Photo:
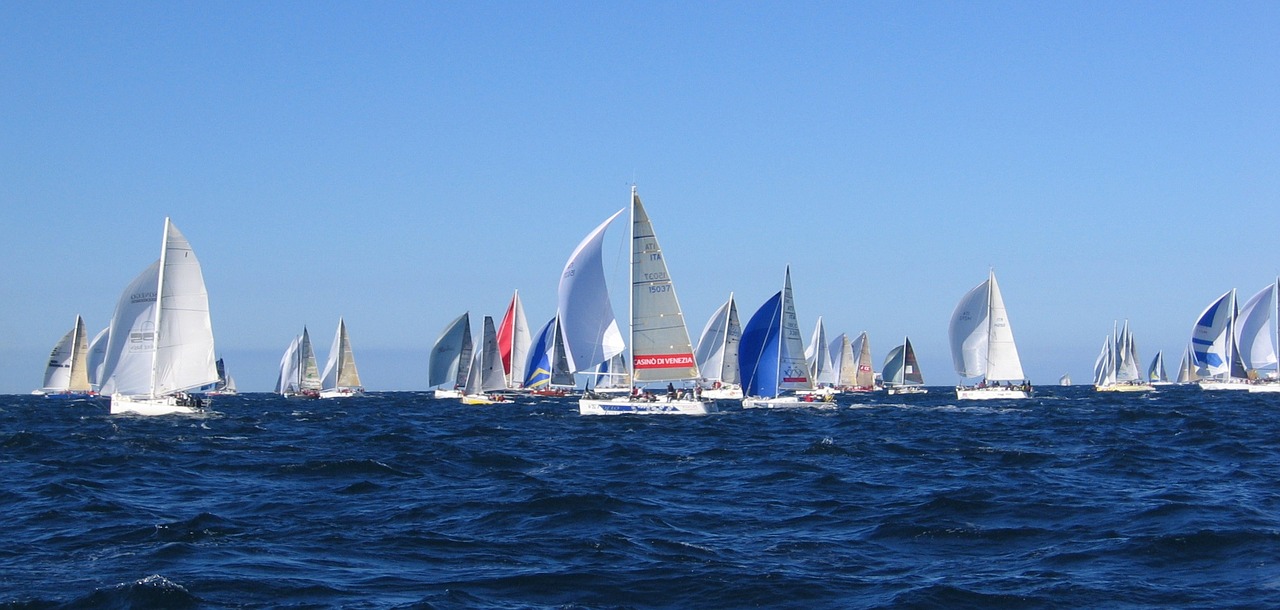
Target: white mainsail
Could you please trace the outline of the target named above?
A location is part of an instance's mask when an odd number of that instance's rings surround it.
[[[738,384],[740,380],[737,346],[741,338],[741,327],[734,298],[732,293],[728,300],[716,310],[702,332],[695,354],[695,360],[705,380],[725,384]]]
[[[632,285],[630,329],[633,383],[698,379],[699,371],[693,356],[693,348],[672,281],[652,224],[634,188],[632,194],[632,254],[631,281]]]
[[[147,268],[128,285],[118,301],[112,318],[103,368],[102,394],[142,395],[151,393],[151,378],[155,336],[155,315],[156,293],[160,270],[160,263],[158,260]],[[210,377],[216,380],[216,373],[210,360]]]
[[[435,388],[449,383],[451,387],[464,386],[469,366],[472,343],[469,321],[469,312],[465,312],[447,325],[435,342],[429,359],[429,385]]]
[[[833,367],[836,371],[836,386],[843,388],[849,388],[858,384],[858,363],[853,351],[853,347],[846,333],[842,333],[831,343],[830,350],[833,356]]]
[[[322,397],[329,397],[325,393],[348,395],[361,393],[361,383],[344,319],[340,318],[339,324],[332,344],[322,378]]]
[[[782,301],[781,338],[779,349],[779,390],[809,390],[814,388],[813,380],[808,374],[808,366],[805,358],[803,341],[795,308],[789,266],[786,269]]]
[[[805,353],[808,366],[815,383],[831,385],[835,383],[837,377],[830,353],[822,318],[819,316],[808,348]]]
[[[607,219],[588,235],[572,253],[563,270],[558,289],[558,310],[560,314],[560,328],[568,364],[573,372],[585,372],[624,350],[624,342],[610,303],[602,264],[601,251],[604,234],[609,225],[627,209],[623,208]]]
[[[1238,348],[1245,369],[1256,371],[1264,369],[1274,369],[1277,364],[1277,348],[1274,335],[1271,330],[1272,322],[1272,315],[1276,310],[1276,283],[1272,283],[1249,299],[1241,308],[1237,318],[1235,334]]]

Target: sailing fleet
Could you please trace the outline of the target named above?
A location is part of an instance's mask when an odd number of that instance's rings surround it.
[[[923,374],[909,336],[889,350],[876,376],[866,331],[851,340],[844,332],[829,341],[821,316],[806,348],[799,326],[790,266],[784,269],[782,286],[742,324],[734,294],[713,312],[694,345],[651,217],[632,186],[629,205],[608,217],[580,242],[564,265],[559,281],[556,313],[535,333],[530,329],[519,292],[514,292],[499,323],[484,315],[475,344],[467,311],[447,324],[431,348],[427,379],[437,399],[456,399],[467,405],[493,405],[510,401],[513,395],[577,396],[580,415],[664,414],[703,415],[717,411],[720,401],[739,401],[743,408],[831,407],[835,394],[883,390],[892,395],[925,394]],[[50,353],[41,387],[33,392],[51,398],[109,397],[111,414],[159,415],[201,412],[213,396],[235,395],[236,384],[215,352],[208,298],[195,250],[169,218],[165,219],[159,259],[145,268],[122,292],[108,326],[90,338],[80,315]],[[1211,302],[1196,319],[1173,381],[1167,375],[1162,351],[1142,370],[1135,335],[1126,319],[1107,334],[1094,366],[1094,390],[1101,392],[1149,392],[1162,385],[1195,383],[1205,390],[1280,391],[1280,283],[1278,279],[1238,306],[1235,288]],[[986,279],[959,298],[947,328],[960,400],[1025,399],[1034,393],[1022,367],[1004,299],[993,268]],[[365,395],[346,323],[341,317],[322,373],[306,326],[290,342],[281,357],[275,392],[289,399],[347,399]],[[620,322],[613,309],[601,251],[606,232],[624,214],[629,218],[631,250],[627,315]],[[1071,385],[1069,374],[1058,383]]]

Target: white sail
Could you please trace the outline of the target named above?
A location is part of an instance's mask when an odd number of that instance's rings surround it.
[[[1122,383],[1140,382],[1142,378],[1138,364],[1139,360],[1136,347],[1136,342],[1129,328],[1127,319],[1116,341],[1115,351],[1116,361],[1115,382]]]
[[[632,201],[631,333],[632,376],[635,383],[696,379],[700,375],[693,355],[693,349],[674,286],[653,226],[640,199],[633,188]]]
[[[464,346],[470,347],[472,342],[469,323],[469,312],[465,312],[447,325],[435,342],[429,359],[429,385],[435,388],[445,384],[460,385],[459,378],[465,382],[467,368],[466,363],[469,359],[470,353],[468,349],[464,360]]]
[[[1094,385],[1097,387],[1105,387],[1115,383],[1115,372],[1114,343],[1110,334],[1104,338],[1104,342],[1098,357],[1095,361],[1094,370]]]
[[[808,348],[805,353],[808,366],[815,383],[831,385],[836,382],[836,371],[833,364],[821,315],[819,316]]]
[[[625,207],[607,219],[588,235],[572,253],[563,270],[558,289],[558,309],[560,313],[560,327],[566,350],[566,357],[573,372],[587,371],[624,350],[624,342],[610,303],[601,258],[601,248],[605,231],[612,222],[625,211]]]
[[[117,303],[111,322],[107,349],[104,361],[102,394],[144,395],[150,393],[153,352],[155,344],[155,307],[160,265],[158,260],[149,266],[127,286]]]
[[[317,361],[312,343],[305,325],[299,344],[299,359],[300,367],[299,390],[318,391],[322,386]]]
[[[215,349],[207,295],[200,266],[188,241],[174,225],[166,219],[165,249],[159,283],[160,305],[157,315],[157,333],[152,396],[160,396],[197,388],[217,381]]]
[[[1273,313],[1276,309],[1276,284],[1272,283],[1249,299],[1240,309],[1235,327],[1236,342],[1245,370],[1257,370],[1275,368],[1277,364],[1277,347],[1274,340],[1275,335],[1271,330]]]
[[[506,389],[506,379],[503,369],[495,326],[492,316],[484,316],[483,323],[481,350],[480,392],[488,392]]]
[[[986,378],[993,381],[1008,381],[1025,379],[1016,345],[1014,341],[1013,333],[1001,292],[992,270],[990,274],[990,312],[989,316],[990,336],[988,347],[988,360]]]
[[[726,384],[739,384],[738,353],[737,347],[741,337],[741,328],[733,295],[731,294],[728,300],[716,310],[702,332],[695,354],[695,358],[704,380]]]
[[[89,353],[87,359],[87,370],[91,388],[96,389],[100,388],[104,379],[103,371],[107,350],[110,327],[106,327],[95,335],[89,345]]]
[[[842,333],[832,343],[830,349],[834,359],[833,367],[836,371],[836,386],[844,388],[857,386],[858,376],[857,359],[854,355],[852,344],[846,334]]]
[[[814,388],[813,378],[808,374],[808,367],[804,354],[803,338],[799,326],[795,308],[789,266],[786,270],[782,300],[781,339],[779,347],[779,390],[810,390]]]
[[[340,318],[339,324],[332,345],[322,378],[322,388],[327,391],[353,390],[360,388],[361,384],[352,349],[344,319]],[[349,391],[342,391],[344,395],[352,393]]]
[[[300,364],[298,353],[301,336],[295,336],[286,349],[281,358],[275,392],[282,394],[299,390]]]
[[[41,390],[42,393],[73,392],[86,392],[90,390],[87,372],[87,359],[88,345],[82,318],[77,316],[75,325],[56,343],[49,356]]]
[[[949,335],[954,367],[958,375],[965,378],[981,377],[987,373],[987,349],[989,338],[988,328],[989,308],[989,292],[990,280],[988,279],[966,293],[954,309],[949,328]]]

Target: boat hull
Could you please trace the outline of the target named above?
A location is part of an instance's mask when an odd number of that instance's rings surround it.
[[[830,400],[823,400],[811,394],[803,398],[796,396],[762,397],[746,397],[742,399],[742,408],[835,408],[836,403]]]
[[[346,398],[359,397],[363,396],[364,392],[363,388],[357,387],[338,387],[334,388],[324,389],[320,391],[319,398],[324,399]]]
[[[504,404],[511,402],[504,397],[499,396],[497,397],[485,395],[464,395],[460,397],[462,404],[467,405],[481,405]]]
[[[738,400],[743,398],[742,387],[735,385],[727,385],[718,388],[704,389],[701,394],[703,398],[717,400]]]
[[[1003,387],[987,387],[983,388],[963,387],[956,387],[957,399],[966,400],[1020,399],[1026,399],[1030,397],[1030,392],[1022,389]]]
[[[924,387],[913,385],[908,385],[904,386],[887,386],[886,390],[888,395],[926,394],[929,391]]]
[[[1269,382],[1265,383],[1249,384],[1248,391],[1252,393],[1280,393],[1280,383],[1274,382]]]
[[[458,399],[463,397],[463,394],[461,390],[449,389],[436,389],[433,396],[437,399]]]
[[[671,399],[660,398],[652,401],[627,397],[607,398],[584,398],[579,399],[579,411],[582,415],[706,415],[716,411],[715,403],[691,399]]]
[[[1144,383],[1119,383],[1105,386],[1095,386],[1095,391],[1100,392],[1142,392],[1154,390],[1152,385]]]
[[[1249,391],[1253,385],[1243,381],[1210,381],[1200,380],[1199,385],[1202,390],[1215,391]]]
[[[114,393],[111,397],[110,410],[111,415],[130,414],[148,416],[175,414],[192,414],[200,412],[207,406],[207,402],[194,397],[183,398],[173,395],[156,397],[144,396],[130,396]]]

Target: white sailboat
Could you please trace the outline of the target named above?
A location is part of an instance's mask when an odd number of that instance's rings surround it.
[[[217,381],[214,346],[207,295],[200,266],[188,241],[166,217],[161,258],[143,271],[123,292],[113,315],[104,364],[104,381],[102,393],[111,395],[111,414],[130,413],[148,415],[195,412],[207,403],[187,393]]]
[[[912,394],[922,394],[927,393],[927,389],[923,387],[924,380],[919,364],[909,339],[905,336],[903,345],[894,347],[889,353],[882,368],[882,373],[884,384],[889,395]]]
[[[49,398],[74,398],[94,395],[90,382],[88,355],[90,351],[83,320],[78,314],[73,327],[55,345],[50,354],[45,371],[42,387],[32,392]]]
[[[506,401],[505,396],[496,393],[507,388],[496,330],[491,316],[484,316],[482,324],[481,343],[474,353],[461,399],[462,403],[468,405],[487,405]]]
[[[215,369],[219,378],[205,393],[206,396],[230,396],[237,395],[237,391],[235,381],[226,371],[224,360],[218,357],[215,364]]]
[[[516,389],[522,386],[532,339],[529,327],[518,291],[516,291],[497,330],[497,343],[501,358],[507,389]]]
[[[1126,320],[1123,330],[1113,331],[1114,335],[1108,335],[1104,343],[1103,350],[1095,364],[1095,391],[1126,392],[1135,392],[1148,391],[1154,388],[1142,378],[1138,365],[1139,360],[1135,340]]]
[[[1157,352],[1149,366],[1147,372],[1147,377],[1151,386],[1160,386],[1173,385],[1173,382],[1169,380],[1163,358],[1162,350]]]
[[[741,399],[743,395],[740,383],[738,348],[742,332],[734,297],[731,293],[729,298],[711,317],[702,331],[695,353],[695,359],[702,374],[702,397],[709,399]]]
[[[804,347],[796,316],[789,267],[785,274],[783,290],[772,296],[756,311],[744,327],[739,349],[739,358],[744,394],[741,405],[745,408],[768,408],[834,405],[810,394],[802,398],[795,392],[814,389],[804,354]]]
[[[1231,289],[1208,306],[1197,319],[1193,329],[1191,341],[1195,365],[1200,378],[1198,384],[1204,390],[1248,390],[1249,384],[1236,342],[1235,328],[1237,313],[1235,289]]]
[[[648,414],[702,415],[714,411],[714,404],[676,390],[673,383],[696,380],[699,376],[692,345],[665,260],[650,219],[633,186],[630,199],[632,245],[630,309],[631,367],[633,390],[628,396],[612,397],[585,394],[579,401],[579,413],[585,415]],[[605,228],[623,211],[619,211],[584,240],[567,263],[561,280],[559,305],[563,318],[566,341],[575,371],[586,371],[624,351],[620,333],[610,307],[600,257],[600,248]],[[589,296],[604,302],[588,304],[595,312],[590,318],[569,314],[577,304],[577,296]],[[639,390],[640,383],[668,382],[667,396],[663,399]]]
[[[319,397],[324,399],[356,397],[363,396],[364,392],[355,362],[344,319],[340,318],[322,378]]]
[[[321,383],[317,362],[307,328],[305,326],[302,334],[294,337],[282,357],[275,392],[286,398],[319,398]]]
[[[1059,385],[1064,387],[1072,385],[1072,381],[1069,373],[1061,376],[1059,380]]]
[[[1177,385],[1198,384],[1199,380],[1199,375],[1195,363],[1195,359],[1192,347],[1188,345],[1185,350],[1180,361],[1176,383]]]
[[[447,325],[435,342],[429,360],[429,385],[434,388],[434,397],[438,399],[455,398],[462,398],[472,359],[473,343],[469,321],[469,312],[465,312]]]
[[[833,361],[833,368],[836,372],[835,386],[842,391],[851,391],[858,383],[858,357],[854,356],[853,344],[845,333],[841,333],[831,344],[829,348]]]
[[[1240,311],[1237,327],[1237,342],[1246,373],[1250,382],[1248,390],[1255,393],[1280,392],[1280,362],[1277,357],[1280,346],[1280,300],[1277,293],[1280,289],[1280,280],[1273,282],[1249,299]]]
[[[798,395],[813,394],[823,397],[833,396],[837,391],[835,384],[837,377],[837,371],[834,367],[821,315],[819,316],[811,339],[805,351],[806,362],[809,368],[811,378],[815,386],[813,390],[803,390],[797,391]]]
[[[977,384],[972,386],[959,385],[956,389],[958,399],[1021,399],[1030,397],[1031,388],[1023,372],[1003,298],[992,269],[988,279],[969,291],[959,302],[950,320],[949,335],[955,369],[963,379],[982,378]]]

